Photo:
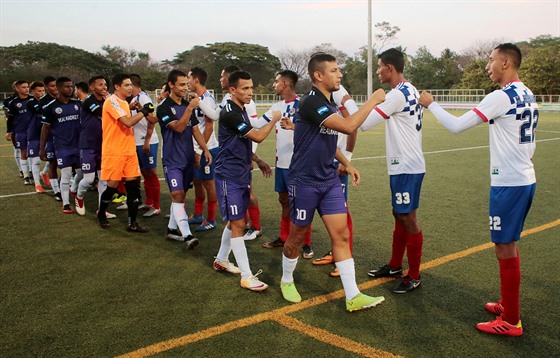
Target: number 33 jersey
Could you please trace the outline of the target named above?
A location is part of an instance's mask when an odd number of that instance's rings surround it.
[[[520,80],[508,84],[501,89],[489,94],[472,110],[485,121],[489,123],[490,145],[490,164],[491,186],[521,186],[533,184],[536,180],[532,159],[535,149],[535,130],[537,125],[539,112],[535,97],[531,91]]]

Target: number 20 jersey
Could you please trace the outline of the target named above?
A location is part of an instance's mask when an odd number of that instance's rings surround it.
[[[535,97],[531,91],[520,80],[508,84],[501,89],[488,94],[477,106],[473,111],[479,115],[484,121],[489,123],[490,145],[490,170],[492,186],[521,186],[533,184],[536,180],[532,159],[535,149],[535,131],[537,124],[539,112]]]

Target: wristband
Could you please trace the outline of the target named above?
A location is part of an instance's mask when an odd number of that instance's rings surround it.
[[[344,155],[349,162],[350,162],[353,154],[352,152],[344,150],[342,150],[343,155]]]
[[[199,155],[202,155],[203,151],[202,149],[198,148],[196,150],[195,148],[195,153]]]

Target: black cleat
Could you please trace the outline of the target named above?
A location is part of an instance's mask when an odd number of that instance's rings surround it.
[[[279,238],[276,239],[276,240],[268,242],[262,244],[262,246],[266,248],[283,247],[284,245],[284,241],[283,241]]]
[[[394,293],[403,294],[401,293],[406,293],[420,287],[421,286],[421,282],[420,278],[418,279],[414,279],[411,277],[407,275],[407,276],[403,277],[401,281],[393,290]]]
[[[189,235],[184,238],[185,243],[184,248],[188,250],[194,249],[199,243],[199,240],[191,235]]]
[[[110,226],[110,225],[106,216],[107,215],[99,215],[98,213],[97,217],[99,222],[100,227],[104,229],[108,229]]]
[[[61,192],[58,192],[54,194],[54,199],[57,201],[62,201],[62,199]]]
[[[167,228],[166,239],[169,240],[180,241],[184,241],[184,239],[181,233],[178,229],[172,229],[168,227]]]
[[[24,180],[24,185],[32,185],[31,179],[29,177],[25,177]]]
[[[367,275],[374,278],[385,277],[394,277],[398,278],[402,277],[402,268],[403,267],[394,269],[387,265],[384,265],[384,266],[368,271]]]
[[[141,226],[136,222],[134,222],[127,226],[127,231],[131,232],[140,233],[147,233],[149,230],[146,228]]]

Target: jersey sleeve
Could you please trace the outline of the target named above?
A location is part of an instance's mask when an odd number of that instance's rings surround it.
[[[256,105],[254,101],[252,99],[249,104],[245,105],[245,108],[249,117],[250,120],[253,120],[258,119],[258,114]]]
[[[206,96],[202,98],[200,102],[199,107],[206,117],[214,121],[218,120],[219,114],[220,113],[216,111],[216,103],[213,97],[209,96]]]
[[[342,98],[343,100],[344,96],[349,95],[348,91],[341,85],[338,91],[333,92],[333,100],[336,104],[339,109],[342,107],[344,107],[342,103]]]
[[[336,113],[328,106],[318,96],[311,95],[304,98],[299,105],[297,111],[298,116],[301,120],[312,123],[319,126],[329,117]]]
[[[85,101],[83,102],[82,109],[87,112],[90,113],[100,116],[102,115],[102,108],[99,103],[92,98],[93,94],[92,96],[87,97]]]
[[[171,108],[166,102],[168,101],[165,101],[160,104],[157,108],[157,110],[156,114],[159,121],[162,127],[167,127],[168,124],[179,119],[177,117],[171,110]]]
[[[143,106],[148,103],[152,103],[152,101],[149,95],[143,92],[139,95],[138,100],[138,102]]]
[[[104,102],[104,107],[106,107],[105,111],[109,114],[108,115],[116,121],[118,121],[118,119],[122,117],[126,117],[128,114],[119,104],[119,103],[115,101],[110,98],[109,98]]]
[[[233,111],[228,111],[221,114],[220,120],[223,124],[223,125],[245,137],[253,128],[250,124],[246,123],[243,118],[240,114]]]
[[[42,118],[41,122],[45,124],[52,125],[52,124],[54,121],[55,120],[54,115],[52,112],[52,106],[50,105],[46,105],[48,106],[43,107],[42,112]]]
[[[485,97],[473,110],[483,121],[487,122],[491,119],[493,119],[505,114],[509,111],[511,107],[511,103],[508,96],[504,91],[500,90],[496,90]]]
[[[388,119],[392,114],[402,111],[406,105],[405,104],[405,98],[402,92],[394,89],[387,93],[386,100],[382,103],[375,107],[374,110],[381,115],[384,119]]]

